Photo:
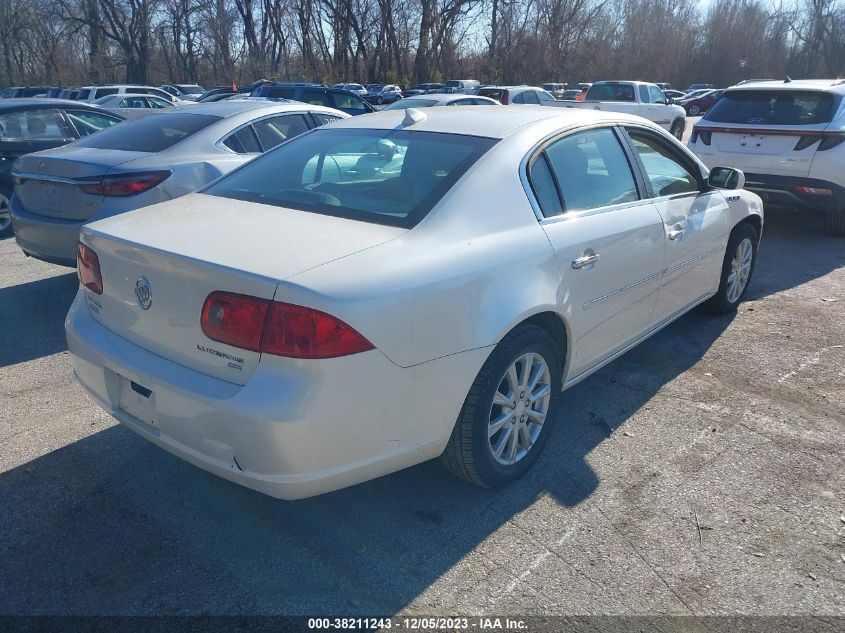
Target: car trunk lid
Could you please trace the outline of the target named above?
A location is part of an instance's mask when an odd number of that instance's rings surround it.
[[[103,280],[102,296],[85,290],[93,316],[106,328],[155,354],[208,375],[244,385],[259,363],[261,353],[237,348],[208,338],[201,329],[200,316],[204,301],[213,290],[272,300],[279,282],[304,271],[388,241],[406,232],[401,229],[194,193],[176,201],[153,206],[90,224],[83,229],[83,240],[98,254]],[[149,285],[151,303],[145,310],[135,290]]]
[[[25,210],[33,214],[74,221],[85,220],[98,210],[104,200],[103,196],[86,193],[79,186],[95,181],[124,163],[150,155],[145,152],[125,151],[66,146],[45,152],[20,157],[13,172],[19,178],[15,194]]]

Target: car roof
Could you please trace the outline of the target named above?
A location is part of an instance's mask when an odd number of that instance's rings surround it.
[[[487,106],[467,106],[456,108],[427,108],[418,110],[425,115],[424,119],[406,127],[401,124],[409,110],[387,110],[334,122],[331,128],[386,129],[407,129],[411,131],[421,131],[457,134],[501,139],[526,126],[557,118],[562,127],[592,122],[643,121],[640,117],[618,113],[572,108],[527,105],[498,108]]]
[[[845,95],[845,81],[841,80],[827,79],[797,79],[786,82],[782,80],[778,81],[756,81],[728,88],[730,92],[739,91],[772,90],[770,89],[783,90],[821,90],[832,93],[841,95]]]
[[[214,116],[224,118],[248,111],[262,109],[271,109],[278,112],[294,111],[299,112],[304,110],[313,111],[322,111],[334,113],[333,109],[318,105],[314,105],[300,102],[285,102],[269,101],[250,98],[242,100],[230,101],[222,101],[207,103],[200,103],[175,109],[169,109],[168,112],[175,112],[190,113]]]

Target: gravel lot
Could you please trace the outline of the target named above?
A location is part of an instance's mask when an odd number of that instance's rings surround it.
[[[452,478],[433,462],[350,489],[300,502],[280,502],[213,477],[148,444],[95,407],[74,380],[63,334],[63,319],[78,285],[73,271],[25,259],[11,238],[0,242],[0,446],[0,614],[197,614],[201,613],[356,614],[779,614],[845,615],[845,279],[845,241],[821,234],[813,218],[771,213],[749,299],[736,316],[716,318],[693,312],[565,395],[565,412],[540,461],[526,479],[502,492],[482,491]]]

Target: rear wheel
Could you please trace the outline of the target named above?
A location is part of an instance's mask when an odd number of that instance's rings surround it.
[[[0,187],[0,238],[11,235],[12,231],[12,227],[10,207],[11,191],[4,187]]]
[[[378,105],[382,105],[384,104],[384,100],[383,97],[379,96],[380,97],[377,97],[376,101]]]
[[[832,235],[841,236],[845,236],[845,210],[838,211],[831,211],[826,214],[826,232]]]
[[[729,239],[723,263],[719,289],[713,297],[703,304],[703,308],[712,314],[726,314],[735,311],[747,292],[756,262],[758,239],[757,231],[749,224],[743,223],[735,227]]]
[[[700,114],[700,107],[697,105],[693,105],[689,107],[688,114],[691,116],[696,116]]]
[[[554,341],[547,332],[530,324],[515,330],[502,340],[484,364],[468,394],[441,460],[452,473],[479,486],[494,488],[502,487],[523,476],[539,457],[558,412],[561,383],[561,360]]]
[[[683,137],[685,129],[685,123],[683,119],[677,119],[671,124],[670,132],[673,136],[679,140],[683,140]]]

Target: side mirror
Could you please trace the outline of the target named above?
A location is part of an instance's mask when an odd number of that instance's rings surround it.
[[[718,189],[733,190],[745,188],[745,177],[743,172],[738,169],[727,167],[716,167],[710,170],[708,181],[710,186]]]
[[[672,97],[667,97],[666,100],[666,105],[673,105],[674,103],[674,98]]]

